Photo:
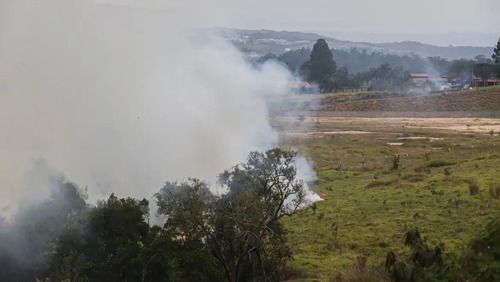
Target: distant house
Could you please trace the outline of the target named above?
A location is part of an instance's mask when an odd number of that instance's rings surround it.
[[[474,77],[472,86],[474,87],[483,86],[489,86],[500,85],[500,80],[498,79],[491,79],[493,78],[486,79],[478,77]]]
[[[429,75],[425,73],[409,73],[408,76],[410,82],[416,87],[420,87],[422,88],[426,86],[429,80]]]
[[[410,73],[409,72],[408,77],[410,84],[417,88],[421,88],[438,90],[443,87],[443,86],[449,82],[449,78],[445,76],[430,76],[429,74],[425,73]]]

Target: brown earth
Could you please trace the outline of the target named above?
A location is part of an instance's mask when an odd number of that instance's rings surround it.
[[[465,133],[498,134],[500,130],[500,86],[472,90],[444,93],[434,93],[413,96],[404,94],[380,92],[341,93],[310,95],[303,95],[272,100],[271,122],[279,131],[288,135],[307,136],[311,134],[320,135],[355,134],[371,134],[379,132],[395,132],[413,130],[430,130]]]
[[[390,97],[367,99],[352,99],[341,101],[331,99],[323,99],[322,110],[331,111],[363,111],[382,112],[386,111],[399,112],[411,111],[414,112],[443,112],[496,111],[500,111],[500,88],[496,87],[488,91],[473,91],[475,90],[434,94],[430,94],[419,96]]]

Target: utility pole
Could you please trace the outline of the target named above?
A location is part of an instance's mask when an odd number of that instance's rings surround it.
[[[474,82],[474,74],[473,76],[474,68],[474,64],[472,64],[471,77],[471,86],[474,87],[475,87]]]

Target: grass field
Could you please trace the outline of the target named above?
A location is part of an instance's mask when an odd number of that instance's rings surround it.
[[[404,232],[411,227],[418,227],[423,235],[432,243],[444,243],[446,251],[459,251],[492,217],[497,216],[500,210],[500,199],[496,198],[494,191],[500,192],[500,119],[467,117],[453,118],[422,118],[400,117],[388,118],[366,117],[369,113],[364,113],[362,118],[354,117],[330,117],[327,110],[320,116],[314,113],[309,116],[277,115],[272,117],[273,126],[282,133],[282,146],[297,150],[314,161],[318,179],[312,189],[322,195],[324,200],[285,221],[295,258],[290,264],[290,281],[358,281],[356,268],[366,259],[368,267],[373,274],[370,281],[383,281],[387,279],[383,266],[386,254],[390,249],[401,255],[407,251],[402,243]],[[479,90],[473,93],[495,93],[500,99],[500,91]],[[500,103],[495,105],[474,110],[498,110]],[[325,109],[329,108],[328,99],[320,104]],[[394,157],[400,155],[399,166],[394,164]]]

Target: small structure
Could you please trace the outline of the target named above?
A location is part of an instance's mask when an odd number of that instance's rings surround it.
[[[487,79],[478,77],[474,77],[473,80],[472,86],[474,87],[485,86],[489,86],[500,85],[500,80],[498,79],[493,79],[491,78]]]
[[[297,94],[309,94],[314,92],[313,88],[309,82],[305,81],[302,80],[298,78],[293,78],[288,84],[288,88],[292,91]]]
[[[425,73],[412,73],[408,74],[409,81],[412,82],[415,87],[417,87],[424,88],[427,84],[429,79],[429,75]]]
[[[435,90],[442,90],[446,88],[445,86],[449,85],[449,77],[443,76],[431,76],[426,73],[409,73],[408,78],[411,85],[416,88],[425,89],[426,91]]]

